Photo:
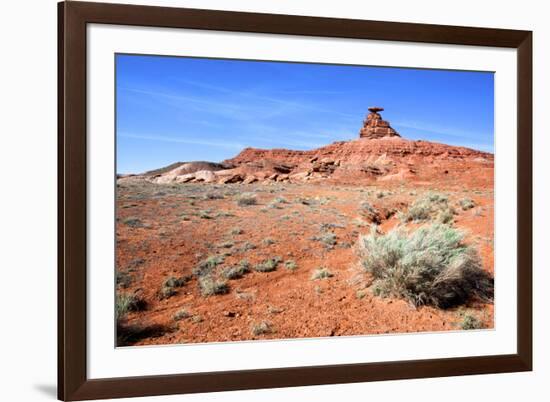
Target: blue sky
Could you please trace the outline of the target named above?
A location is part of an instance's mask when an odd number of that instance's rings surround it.
[[[270,148],[311,149],[336,141],[356,139],[368,106],[380,106],[386,108],[382,115],[405,138],[440,142],[493,152],[494,112],[493,72],[469,72],[271,62],[263,62],[155,56],[116,55],[117,122],[117,173],[137,173],[167,165],[174,162],[199,160],[220,161],[234,156],[244,147]]]

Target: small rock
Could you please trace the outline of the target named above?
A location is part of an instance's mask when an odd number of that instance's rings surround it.
[[[205,170],[201,170],[194,173],[195,177],[195,181],[200,182],[210,183],[215,181],[217,180],[217,176],[211,171]]]
[[[242,182],[244,178],[243,177],[242,175],[238,174],[232,174],[234,175],[230,175],[226,176],[219,180],[219,183],[222,184],[228,184]]]
[[[255,176],[251,175],[247,175],[243,181],[244,184],[250,184],[258,181],[258,180]]]

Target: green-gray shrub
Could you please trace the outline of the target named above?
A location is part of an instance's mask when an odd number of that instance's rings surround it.
[[[333,247],[337,242],[337,235],[331,232],[325,232],[318,236],[314,236],[313,239],[322,243],[326,246],[329,247]]]
[[[327,268],[323,267],[319,268],[312,272],[311,280],[326,279],[330,278],[334,276]]]
[[[416,222],[423,221],[430,219],[430,215],[432,210],[431,204],[427,202],[417,200],[410,206],[407,212],[403,212],[399,214],[399,217],[402,222],[407,222],[412,221]]]
[[[176,288],[163,286],[158,292],[158,296],[159,300],[162,300],[167,299],[177,294],[177,290],[175,289]]]
[[[206,210],[201,210],[198,216],[202,219],[213,219],[213,216],[210,215],[210,211]]]
[[[263,321],[262,322],[254,324],[251,327],[251,331],[254,336],[259,336],[259,335],[271,333],[272,331],[271,325],[267,322]]]
[[[429,193],[419,198],[414,201],[406,212],[400,212],[398,215],[399,219],[404,223],[412,221],[413,222],[420,222],[430,220],[433,214],[438,213],[442,211],[449,210],[448,203],[448,196],[437,193]],[[448,220],[449,216],[447,212],[443,217]]]
[[[274,239],[270,238],[264,238],[262,241],[263,244],[266,245],[271,245],[276,243]]]
[[[199,286],[201,294],[206,297],[210,296],[217,295],[225,294],[229,292],[229,287],[226,281],[222,280],[217,280],[209,276],[203,276],[199,278]]]
[[[255,249],[257,247],[254,244],[247,241],[247,242],[244,243],[240,249],[241,252],[244,252]]]
[[[173,315],[173,319],[176,321],[179,321],[191,317],[191,315],[187,310],[183,309],[180,310],[179,310]]]
[[[230,279],[238,279],[242,277],[247,273],[250,271],[250,265],[247,260],[242,260],[238,266],[230,267],[226,268],[222,273],[225,278]]]
[[[275,257],[266,260],[258,264],[254,267],[254,270],[260,272],[270,272],[275,271],[278,265],[281,261],[281,257]]]
[[[445,195],[439,193],[435,193],[431,192],[427,194],[425,198],[429,201],[433,203],[447,203],[448,201],[448,197]]]
[[[140,311],[146,308],[146,301],[142,298],[134,294],[121,293],[117,293],[116,297],[115,306],[115,316],[117,321],[122,320],[126,316],[128,312],[133,311]]]
[[[435,224],[422,227],[410,234],[402,228],[397,228],[384,235],[378,235],[375,226],[369,235],[364,235],[359,238],[359,252],[363,268],[374,277],[374,281],[372,289],[374,293],[384,297],[391,296],[405,299],[415,305],[431,304],[441,308],[446,308],[461,304],[474,297],[487,301],[493,299],[493,279],[482,269],[480,257],[475,249],[463,243],[464,236],[463,232],[446,225]]]
[[[175,288],[184,286],[191,278],[187,276],[183,276],[179,277],[169,276],[163,283],[163,287],[168,287]]]
[[[295,261],[293,260],[288,260],[286,261],[285,261],[284,265],[287,270],[293,271],[297,269],[297,265]]]
[[[473,208],[477,205],[476,204],[472,199],[468,198],[463,198],[458,201],[459,206],[465,211]]]
[[[470,314],[465,314],[461,322],[460,323],[460,328],[464,330],[469,330],[482,329],[483,325],[482,321],[478,318]]]
[[[257,199],[255,194],[253,193],[241,193],[237,198],[237,205],[240,206],[245,206],[256,205],[257,203]]]
[[[230,231],[231,236],[232,235],[239,235],[243,233],[243,230],[241,228],[237,227],[236,227],[234,228]]]
[[[116,272],[116,284],[121,287],[126,289],[127,288],[132,284],[133,280],[132,275],[127,271],[122,271],[117,269]]]
[[[133,228],[139,228],[144,226],[142,222],[139,218],[135,217],[129,217],[125,219],[124,218],[123,223]]]
[[[451,208],[446,208],[440,210],[437,215],[437,222],[439,223],[446,224],[450,224],[453,222],[454,218],[454,210]]]
[[[193,270],[193,274],[197,276],[201,276],[209,274],[215,267],[224,262],[224,256],[219,256],[213,255],[201,261],[197,265]]]
[[[375,208],[367,201],[362,201],[360,205],[360,213],[364,216],[371,222],[378,224],[381,222],[381,217],[379,211]]]
[[[212,192],[214,193],[208,193],[204,195],[204,199],[207,200],[213,200],[224,199],[224,195],[223,194]]]

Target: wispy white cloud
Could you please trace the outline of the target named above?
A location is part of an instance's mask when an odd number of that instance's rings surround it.
[[[298,109],[302,109],[319,112],[325,112],[348,117],[355,117],[354,115],[324,108],[317,105],[311,102],[306,102],[302,100],[289,100],[286,98],[279,98],[262,94],[260,90],[256,89],[243,89],[237,90],[230,88],[208,84],[201,82],[191,80],[177,79],[178,82],[197,87],[227,94],[240,98],[247,98],[253,100],[275,103],[284,106],[288,107],[287,110]],[[287,96],[290,95],[314,94],[321,95],[343,95],[347,93],[342,91],[316,90],[290,90],[286,91],[276,91]]]
[[[121,90],[128,91],[151,97],[157,102],[159,101],[185,112],[194,111],[201,112],[213,116],[218,116],[232,120],[245,121],[271,118],[288,111],[289,105],[284,105],[277,107],[269,106],[262,104],[250,102],[244,102],[233,99],[224,99],[220,97],[214,98],[191,95],[175,94],[168,91],[160,90],[147,90],[136,88],[122,87]]]
[[[172,137],[159,135],[143,134],[121,133],[117,133],[117,137],[118,136],[125,138],[138,139],[152,141],[156,141],[178,143],[190,144],[208,146],[218,147],[231,149],[235,149],[239,150],[245,147],[243,144],[232,141],[208,140],[197,139],[193,139],[181,137]]]
[[[355,93],[351,91],[345,91],[325,90],[280,90],[275,92],[279,94],[290,95],[352,95]]]
[[[284,128],[277,125],[273,125],[261,123],[249,122],[243,125],[240,131],[235,137],[242,142],[250,141],[252,145],[263,147],[278,147],[289,148],[298,147],[302,149],[311,149],[326,145],[334,141],[349,139],[354,137],[355,129],[337,124],[320,124],[315,121],[303,121],[304,129]]]
[[[467,139],[490,138],[486,133],[478,133],[471,131],[467,131],[462,129],[458,129],[451,127],[444,127],[426,123],[414,121],[392,121],[392,126],[398,128],[402,128],[409,129],[431,133],[440,135],[445,136],[454,137],[462,140]]]
[[[421,139],[455,145],[483,151],[493,153],[494,149],[493,144],[490,140],[491,136],[486,133],[482,133],[473,131],[469,131],[462,129],[458,129],[454,127],[445,127],[427,123],[415,121],[396,121],[391,124],[395,128],[403,135],[407,137],[406,133],[407,129],[416,131],[421,133],[414,133],[414,139]],[[479,142],[479,139],[487,139],[487,142]]]

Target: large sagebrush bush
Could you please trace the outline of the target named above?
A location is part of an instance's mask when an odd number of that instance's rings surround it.
[[[395,229],[384,235],[379,235],[375,226],[369,235],[364,235],[359,238],[359,252],[363,268],[374,277],[373,288],[374,293],[384,297],[396,297],[405,299],[417,306],[427,304],[443,308],[447,308],[464,303],[472,298],[491,300],[493,296],[493,279],[482,269],[479,255],[473,247],[464,243],[464,233],[447,225],[433,224],[418,229],[411,233],[402,228]]]

